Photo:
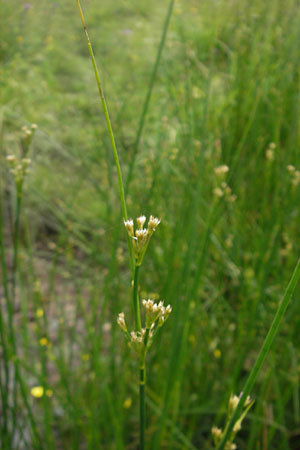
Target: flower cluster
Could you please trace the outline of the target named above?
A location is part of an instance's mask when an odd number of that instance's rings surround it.
[[[233,442],[237,433],[241,428],[242,422],[254,402],[248,395],[243,406],[244,409],[239,419],[235,423],[232,432],[228,441],[225,446],[225,450],[234,450],[238,447]],[[228,410],[226,423],[225,428],[226,429],[231,418],[239,403],[242,393],[239,396],[231,394],[228,404]],[[224,431],[220,428],[213,426],[211,430],[214,442],[215,447],[217,448],[221,441],[224,435]]]
[[[129,340],[130,345],[136,352],[138,356],[141,356],[150,346],[152,342],[151,340],[153,336],[153,331],[147,328],[142,328],[141,331],[135,332],[137,331],[132,331],[130,334],[130,342]]]
[[[152,343],[152,339],[156,333],[159,327],[163,325],[169,316],[172,310],[171,305],[164,306],[163,302],[155,303],[150,299],[148,300],[143,300],[142,303],[146,311],[146,321],[145,328],[143,328],[139,331],[132,331],[129,333],[126,325],[124,312],[119,313],[117,320],[117,323],[124,332],[131,348],[133,348],[139,357],[143,356]]]
[[[117,323],[126,334],[127,330],[125,319],[125,316],[124,312],[120,312],[117,319]]]
[[[231,189],[226,182],[223,181],[220,185],[213,190],[215,196],[219,198],[223,197],[224,199],[230,203],[231,203],[235,202],[236,198],[236,194],[232,194],[232,190]]]
[[[10,167],[10,171],[13,176],[18,190],[21,190],[22,184],[26,175],[27,175],[31,161],[27,156],[29,151],[30,144],[33,136],[37,128],[37,124],[32,124],[30,128],[26,126],[22,127],[21,132],[22,130],[21,147],[21,158],[18,158],[14,155],[7,155],[6,159]]]
[[[292,165],[288,165],[287,168],[287,169],[291,175],[291,181],[292,185],[296,187],[300,182],[300,171],[295,168],[296,167]]]
[[[272,161],[273,161],[275,157],[275,153],[274,152],[276,148],[276,144],[273,142],[271,142],[266,150],[266,151],[265,155],[267,160],[271,162]]]
[[[146,311],[146,327],[149,328],[155,326],[155,322],[158,321],[158,326],[162,326],[169,316],[173,308],[169,305],[168,304],[165,308],[162,301],[158,303],[154,303],[152,300],[148,299],[149,300],[143,300],[142,303]]]
[[[129,235],[132,239],[133,250],[137,266],[140,266],[141,264],[151,237],[153,233],[156,229],[160,222],[160,220],[151,215],[148,222],[147,228],[143,228],[146,221],[146,216],[141,216],[136,219],[137,227],[134,231],[134,223],[132,219],[123,222]]]
[[[25,176],[27,175],[29,166],[31,162],[32,161],[28,158],[23,158],[19,160],[13,155],[8,155],[6,158],[8,163],[10,167],[10,171],[14,177],[16,184],[19,185],[23,181]]]
[[[229,167],[226,165],[220,165],[222,166],[218,166],[214,168],[214,172],[216,176],[221,177],[222,177],[227,173],[229,172]]]
[[[33,123],[29,129],[27,126],[23,126],[21,130],[22,132],[22,143],[23,151],[25,154],[27,153],[33,136],[37,128],[37,125]]]
[[[214,168],[214,172],[216,176],[217,187],[215,187],[213,191],[214,195],[218,198],[224,198],[224,200],[230,203],[231,203],[235,202],[236,198],[236,194],[232,194],[232,191],[230,187],[224,180],[224,179],[226,175],[229,171],[229,167],[226,165],[222,165]]]

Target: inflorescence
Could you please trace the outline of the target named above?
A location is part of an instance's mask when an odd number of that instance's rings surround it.
[[[243,410],[240,417],[235,423],[229,439],[225,446],[225,450],[233,450],[238,449],[236,445],[233,441],[236,435],[241,428],[242,422],[249,410],[252,406],[254,402],[248,395],[243,406]],[[228,404],[228,409],[225,430],[238,405],[242,395],[242,392],[239,396],[231,394]],[[223,437],[225,432],[220,428],[213,426],[211,431],[216,449]]]
[[[126,325],[124,312],[119,313],[117,320],[117,322],[120,327],[124,332],[126,336],[130,346],[141,358],[152,343],[152,339],[155,335],[158,329],[165,323],[169,316],[172,310],[171,305],[164,306],[163,301],[156,303],[150,299],[146,300],[142,300],[142,305],[144,306],[146,315],[146,321],[145,328],[142,328],[141,331],[133,331],[129,332]]]
[[[123,222],[129,235],[132,239],[132,245],[136,263],[137,266],[140,266],[142,262],[151,237],[153,233],[156,229],[160,222],[159,219],[151,215],[148,222],[147,228],[143,228],[146,221],[146,216],[141,216],[136,219],[137,227],[134,231],[134,223],[132,219]]]

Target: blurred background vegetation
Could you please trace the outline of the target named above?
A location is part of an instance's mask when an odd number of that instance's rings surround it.
[[[152,241],[141,274],[142,298],[161,298],[173,305],[173,313],[148,358],[148,449],[212,449],[210,427],[222,425],[230,392],[239,393],[251,368],[299,255],[299,198],[300,190],[299,111],[300,9],[297,0],[177,0],[174,7],[127,196],[129,217],[154,214],[163,220]],[[5,157],[18,152],[22,125],[38,124],[30,154],[33,165],[25,183],[21,220],[19,264],[14,323],[19,363],[33,423],[18,388],[18,407],[14,426],[7,412],[6,425],[14,434],[8,448],[85,449],[136,449],[138,445],[137,369],[115,320],[120,310],[132,318],[129,262],[121,216],[115,167],[94,77],[75,1],[49,0],[1,0],[1,77],[0,138],[1,202],[7,267],[11,267],[15,192]],[[82,5],[101,75],[120,154],[123,173],[126,178],[169,2],[165,1],[84,0]],[[300,449],[299,357],[300,293],[299,287],[253,393],[255,403],[236,440],[239,449]],[[220,176],[214,169],[225,164],[230,172]],[[10,371],[16,354],[9,354],[7,362]],[[6,324],[6,302],[1,301],[2,315]],[[9,346],[9,337],[2,342],[2,349]],[[40,440],[31,434],[35,426]]]

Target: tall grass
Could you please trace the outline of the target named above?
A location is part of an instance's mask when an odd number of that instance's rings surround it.
[[[125,181],[135,160],[126,200],[131,217],[155,212],[163,221],[147,254],[147,269],[141,271],[142,297],[162,298],[173,305],[172,317],[148,358],[147,423],[146,438],[149,448],[212,448],[211,426],[223,426],[229,394],[242,392],[299,255],[299,179],[299,71],[299,12],[296,2],[228,1],[175,4],[163,50],[156,71],[139,144],[135,143],[169,4],[156,1],[122,3],[88,1],[85,12],[96,60],[101,61],[102,75]],[[20,223],[13,327],[19,359],[13,359],[6,302],[1,299],[1,445],[10,449],[12,436],[11,419],[15,416],[13,443],[16,448],[138,448],[138,381],[128,347],[122,341],[115,320],[120,311],[131,314],[129,275],[126,242],[121,232],[117,174],[104,119],[100,121],[97,92],[74,2],[30,2],[30,8],[13,0],[3,4],[1,63],[1,143],[2,281],[2,298],[12,282],[13,255],[14,189],[4,156],[18,153],[20,127],[35,122],[40,126],[31,147],[32,170],[25,181]],[[235,441],[239,449],[297,449],[299,416],[299,318],[297,314],[299,287],[252,390],[255,401]],[[14,380],[16,363],[24,387],[17,380],[17,399],[13,403],[13,384],[6,389],[7,378]],[[225,181],[236,201],[217,195]],[[213,169],[227,164],[229,171],[221,180]]]

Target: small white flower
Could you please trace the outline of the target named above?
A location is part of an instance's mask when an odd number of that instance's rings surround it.
[[[127,330],[125,319],[125,316],[123,312],[122,312],[120,313],[119,314],[117,319],[117,323],[125,333]]]
[[[215,166],[214,171],[217,176],[219,176],[226,174],[229,170],[229,167],[226,165],[222,165],[220,166],[216,167]]]
[[[124,219],[124,224],[127,231],[130,236],[133,236],[134,232],[134,224],[132,219],[130,219],[126,221]]]
[[[146,220],[146,217],[143,215],[141,216],[136,219],[139,229],[142,229]]]
[[[14,163],[16,161],[16,157],[13,155],[8,155],[6,158],[6,160],[10,163]]]
[[[160,223],[160,220],[157,218],[151,215],[148,222],[148,229],[150,234],[152,234]]]
[[[292,165],[287,165],[287,170],[290,172],[295,172],[295,167]]]
[[[213,191],[214,195],[218,196],[216,197],[221,197],[225,194],[224,193],[222,189],[217,187],[217,189],[216,187]]]
[[[148,233],[148,230],[144,228],[143,229],[139,229],[135,231],[135,234],[138,240],[138,241],[142,241],[143,240],[147,237]]]
[[[211,431],[213,435],[213,436],[220,437],[221,437],[222,433],[222,430],[219,428],[215,426],[213,426],[211,430]]]
[[[236,408],[239,402],[240,398],[238,396],[234,395],[231,394],[229,401],[229,405],[230,409],[234,411]]]

